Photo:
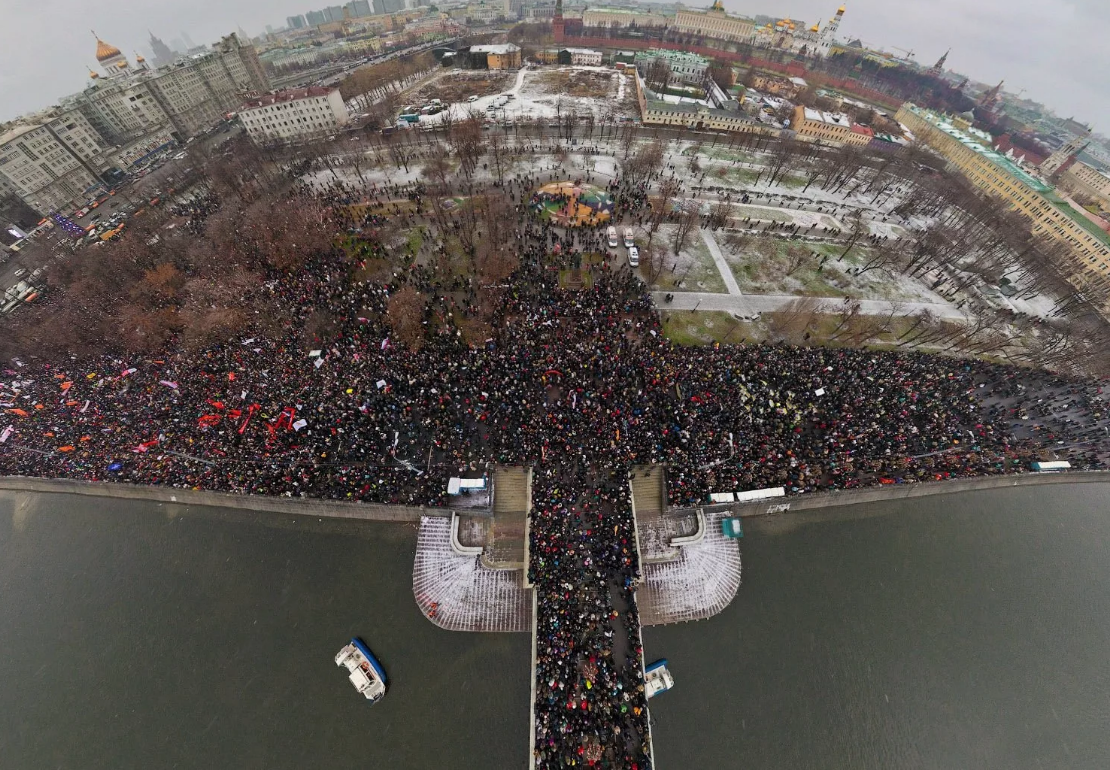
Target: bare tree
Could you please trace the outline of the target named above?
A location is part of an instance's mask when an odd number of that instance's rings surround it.
[[[652,248],[655,235],[659,228],[669,217],[674,204],[674,200],[681,188],[679,182],[673,178],[664,179],[659,186],[658,193],[654,198],[649,199],[649,208],[646,221],[648,236],[648,242],[647,246],[649,253]]]
[[[697,226],[700,219],[697,201],[689,199],[678,213],[672,244],[673,254],[678,255],[688,243],[691,233]]]
[[[427,298],[413,287],[406,286],[394,293],[388,300],[386,315],[387,321],[400,341],[412,349],[419,349],[422,345],[424,337],[423,324],[423,318],[427,303]]]

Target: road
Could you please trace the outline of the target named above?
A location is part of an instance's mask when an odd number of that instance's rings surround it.
[[[721,293],[681,292],[670,293],[657,291],[651,294],[659,310],[688,310],[721,311],[749,317],[760,313],[780,311],[790,303],[806,297],[782,295],[725,294]],[[895,308],[897,316],[912,316],[924,310],[931,312],[937,318],[965,323],[969,321],[968,316],[954,306],[943,304],[916,302],[900,302],[885,300],[860,300],[862,315],[887,315]],[[825,298],[815,297],[810,299],[817,303],[815,309],[824,313],[837,313],[845,308],[844,298]],[[669,293],[672,298],[670,302],[665,301]]]

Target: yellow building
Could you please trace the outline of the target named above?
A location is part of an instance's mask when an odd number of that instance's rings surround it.
[[[984,192],[1004,200],[1029,220],[1034,235],[1043,235],[1066,244],[1075,256],[1069,265],[1061,266],[1078,288],[1110,285],[1110,235],[1076,211],[1058,196],[1050,185],[1029,173],[990,147],[990,136],[971,128],[971,133],[960,131],[944,117],[906,102],[895,117],[914,134],[916,139],[939,153],[975,186]]]
[[[469,47],[471,62],[476,62],[484,55],[487,67],[492,70],[516,69],[521,66],[521,50],[519,46],[510,43],[498,45],[479,45]]]
[[[1110,177],[1094,168],[1080,161],[1076,162],[1059,175],[1059,186],[1076,193],[1094,199],[1105,208],[1110,208]]]
[[[641,122],[645,125],[663,125],[700,130],[709,130],[733,132],[770,133],[770,129],[744,113],[714,108],[698,104],[673,104],[664,102],[650,101],[643,106]]]
[[[746,18],[729,16],[725,11],[721,0],[716,0],[709,11],[697,11],[679,10],[675,17],[674,29],[678,32],[720,40],[742,42],[751,42],[755,32],[754,22]]]
[[[792,128],[801,138],[857,146],[865,146],[873,139],[874,135],[871,129],[852,123],[845,114],[824,112],[799,105],[795,111]]]
[[[598,27],[621,28],[633,26],[640,28],[649,27],[667,27],[671,22],[671,17],[662,14],[638,12],[624,9],[600,8],[588,8],[583,13],[582,21],[584,27]]]

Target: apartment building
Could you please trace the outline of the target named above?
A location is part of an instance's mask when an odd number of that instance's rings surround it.
[[[338,89],[327,89],[320,86],[282,91],[268,94],[242,105],[239,111],[240,120],[251,139],[258,144],[284,143],[328,135],[347,124],[349,117],[343,100]]]

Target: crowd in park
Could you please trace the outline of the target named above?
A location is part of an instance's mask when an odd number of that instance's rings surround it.
[[[1067,458],[1079,467],[1100,467],[1108,422],[1099,384],[983,362],[904,352],[744,344],[689,348],[669,343],[644,284],[620,261],[597,264],[589,289],[561,289],[559,272],[585,249],[602,249],[603,227],[563,230],[525,213],[534,179],[508,183],[517,267],[500,289],[482,288],[473,276],[443,275],[437,264],[399,264],[386,282],[357,281],[351,256],[339,248],[314,253],[301,271],[274,276],[267,286],[294,314],[285,337],[252,334],[194,353],[169,349],[160,357],[114,356],[56,362],[17,360],[5,365],[0,396],[7,420],[0,428],[0,471],[6,474],[118,481],[262,494],[431,505],[446,504],[446,478],[484,463],[535,464],[593,460],[615,468],[637,463],[667,463],[671,504],[703,504],[710,492],[781,486],[793,493],[1021,471],[1051,447],[1065,445]],[[418,347],[400,343],[389,324],[390,297],[408,286],[421,294],[426,333]],[[387,210],[347,223],[362,241],[364,255],[383,251],[373,234],[415,217],[411,209],[392,217]],[[487,313],[490,336],[479,344],[467,344],[458,327],[476,313]],[[1038,401],[1062,393],[1072,394],[1067,415],[1039,414]],[[334,321],[321,337],[304,342],[304,324],[321,311]],[[381,200],[420,197],[411,188],[381,189]],[[608,186],[618,205],[636,194],[615,181]]]

